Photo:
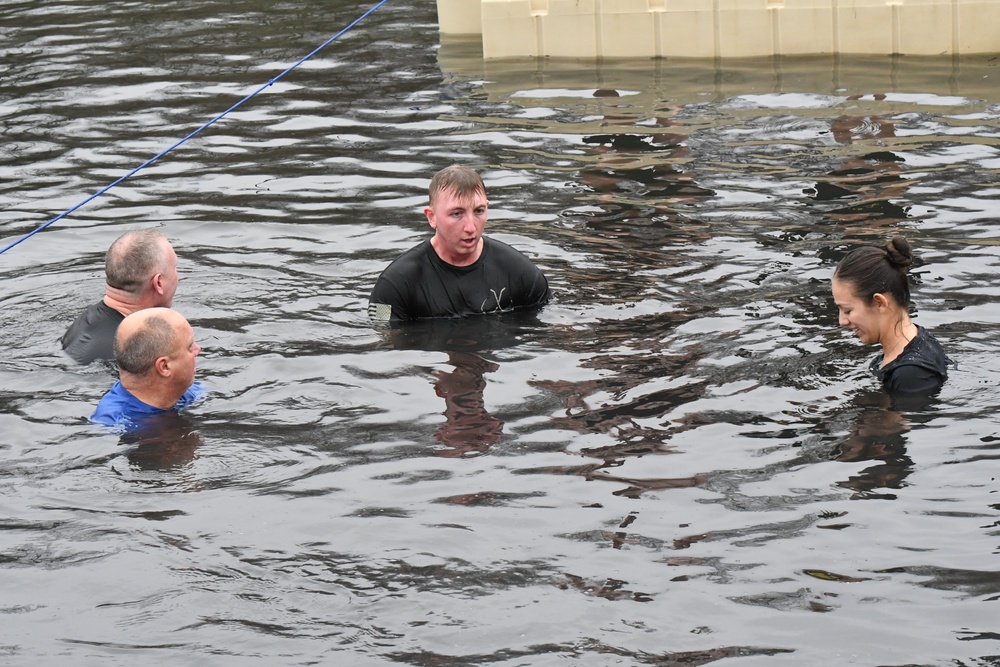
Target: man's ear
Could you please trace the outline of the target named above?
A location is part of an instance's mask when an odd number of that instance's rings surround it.
[[[158,294],[164,294],[163,281],[163,273],[156,273],[151,279],[151,286],[154,291]]]
[[[880,311],[884,311],[888,309],[889,305],[889,300],[884,294],[880,293],[873,294],[873,305]]]
[[[158,375],[162,377],[167,377],[171,374],[170,359],[166,356],[162,356],[157,358],[154,363],[154,367]]]
[[[433,209],[429,206],[422,209],[431,227],[436,230],[436,222]]]

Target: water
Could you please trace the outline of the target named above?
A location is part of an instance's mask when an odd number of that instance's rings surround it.
[[[159,162],[3,255],[0,517],[0,661],[7,664],[663,665],[999,665],[1000,537],[997,284],[1000,204],[1000,61],[997,57],[593,63],[548,61],[481,62],[474,42],[438,38],[433,2],[392,1],[312,60]],[[365,3],[218,1],[77,4],[20,0],[0,7],[0,234],[5,245],[94,193],[264,84],[368,9]],[[102,295],[104,252],[123,230],[152,225],[168,234],[179,254],[182,279],[174,306],[191,320],[203,349],[198,374],[214,393],[150,441],[126,442],[85,421],[114,375],[99,364],[82,370],[63,357],[56,342],[77,312]],[[420,212],[431,173],[456,160],[483,170],[492,202],[488,232],[522,249],[547,272],[556,299],[536,315],[414,327],[391,336],[366,321],[367,294],[382,267],[429,232]],[[864,368],[873,351],[839,330],[827,287],[832,269],[848,248],[904,232],[925,261],[914,272],[917,321],[932,329],[958,364],[937,400],[921,406],[890,403]]]

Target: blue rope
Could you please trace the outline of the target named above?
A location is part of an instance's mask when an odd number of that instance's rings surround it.
[[[248,95],[225,111],[201,126],[176,143],[159,153],[89,197],[0,250],[2,254],[80,208],[159,159],[212,125],[269,87],[343,35],[364,19],[390,0],[381,1],[318,47],[252,93]]]

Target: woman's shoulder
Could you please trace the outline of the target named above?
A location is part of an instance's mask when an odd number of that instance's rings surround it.
[[[910,343],[904,351],[904,355],[910,357],[913,363],[930,362],[945,369],[948,364],[952,363],[945,353],[942,345],[932,333],[924,327],[917,325],[918,333],[914,340]]]
[[[936,389],[947,379],[947,368],[952,362],[946,355],[939,341],[926,329],[918,325],[918,334],[897,358],[883,368],[881,379],[890,389],[906,392],[921,392]]]

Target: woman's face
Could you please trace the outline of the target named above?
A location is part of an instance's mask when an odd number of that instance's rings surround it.
[[[881,342],[882,332],[888,312],[888,307],[884,296],[877,294],[871,304],[866,304],[862,298],[855,294],[853,284],[834,278],[832,282],[832,291],[839,313],[839,325],[848,327],[858,336],[862,343],[873,344]]]

